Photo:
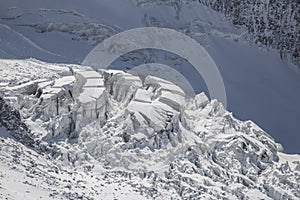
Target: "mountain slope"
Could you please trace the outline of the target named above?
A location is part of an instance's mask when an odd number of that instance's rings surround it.
[[[1,60],[1,69],[16,75],[9,77],[0,77],[2,81],[0,91],[2,96],[0,117],[1,129],[0,152],[1,168],[5,174],[1,174],[0,185],[1,195],[12,199],[19,198],[30,199],[34,198],[93,199],[103,198],[158,199],[241,199],[246,198],[283,199],[296,199],[300,197],[299,183],[300,173],[300,156],[282,153],[284,149],[269,135],[251,121],[242,122],[236,119],[216,100],[211,101],[202,93],[191,99],[186,99],[184,93],[180,87],[160,78],[149,76],[143,81],[138,77],[121,71],[109,70],[96,72],[88,67],[72,65],[56,65],[34,60]],[[24,190],[15,191],[15,184],[23,186]],[[20,123],[24,123],[28,129],[18,129]],[[31,142],[23,139],[31,137]],[[16,64],[18,68],[11,70]],[[35,79],[42,74],[41,79]],[[7,174],[14,174],[8,178]]]
[[[300,77],[298,69],[293,65],[281,60],[278,52],[266,49],[264,45],[258,44],[249,44],[248,40],[247,29],[237,28],[221,14],[197,2],[165,1],[141,1],[105,0],[101,1],[91,0],[87,2],[66,0],[62,1],[55,0],[41,2],[36,0],[25,1],[14,0],[0,2],[0,21],[1,25],[0,38],[1,47],[0,52],[0,58],[27,58],[31,57],[50,62],[81,63],[94,46],[106,38],[119,32],[138,27],[151,26],[171,28],[187,34],[197,41],[208,51],[218,67],[224,80],[228,101],[228,109],[238,117],[244,120],[253,120],[269,133],[279,142],[283,144],[287,152],[296,153],[300,152],[298,143],[299,135],[297,118],[300,119],[300,110],[298,104],[300,96]],[[126,55],[118,60],[111,68],[120,69],[124,66],[131,68],[136,64],[146,63],[149,59],[154,62],[165,64],[172,67],[180,73],[186,74],[192,67],[186,62],[164,52],[155,52],[151,54],[141,51]],[[209,96],[206,85],[199,75],[197,78],[187,77],[197,93],[203,91]],[[255,29],[259,40],[262,33]],[[288,33],[280,38],[284,41]],[[261,11],[261,7],[254,7],[256,9]],[[239,19],[245,15],[239,15]]]
[[[223,1],[217,0],[213,1],[201,0],[199,2],[212,8],[226,15],[232,20],[234,24],[247,27],[251,40],[255,40],[255,43],[259,43],[278,50],[281,58],[287,58],[293,60],[299,67],[300,49],[300,42],[299,38],[300,24],[300,11],[299,2],[296,0],[292,1],[288,0],[283,1],[279,0],[271,1],[260,0],[256,1],[236,0],[232,1]]]

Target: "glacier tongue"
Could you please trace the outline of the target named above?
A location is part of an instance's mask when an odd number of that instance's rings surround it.
[[[243,122],[235,118],[216,100],[209,100],[203,92],[192,99],[186,99],[183,90],[172,83],[149,75],[143,82],[139,77],[121,71],[111,70],[95,71],[87,67],[70,65],[57,66],[33,60],[7,61],[2,60],[2,69],[17,64],[23,71],[35,69],[35,74],[24,77],[16,76],[1,78],[6,84],[0,84],[0,125],[6,128],[17,141],[1,140],[2,145],[30,145],[35,152],[41,153],[42,159],[47,159],[42,154],[47,154],[58,172],[64,174],[68,171],[80,174],[82,180],[87,182],[86,176],[97,177],[85,187],[79,187],[78,191],[66,191],[61,187],[65,186],[62,179],[54,178],[61,186],[57,185],[57,197],[74,198],[80,193],[85,199],[92,199],[104,195],[104,191],[97,193],[90,189],[94,187],[107,187],[96,185],[101,183],[100,179],[105,177],[106,185],[112,186],[123,181],[127,187],[134,188],[138,195],[148,198],[181,199],[258,199],[300,199],[300,156],[283,154],[282,146],[276,143],[271,136],[250,121]],[[40,166],[40,162],[25,152],[28,159]],[[0,148],[0,158],[9,153]],[[37,74],[43,74],[42,79],[36,80]],[[124,190],[116,191],[115,195],[120,194]],[[30,174],[34,178],[38,176]]]

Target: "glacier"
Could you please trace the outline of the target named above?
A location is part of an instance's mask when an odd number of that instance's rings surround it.
[[[165,0],[161,1],[145,0],[92,0],[85,2],[78,0],[45,0],[39,2],[35,0],[12,0],[8,1],[0,1],[0,58],[19,59],[34,58],[48,62],[63,63],[81,63],[90,51],[103,40],[116,34],[133,28],[148,27],[159,27],[170,28],[183,33],[193,38],[206,49],[217,65],[224,81],[227,97],[227,108],[239,119],[253,121],[269,133],[284,146],[288,153],[300,153],[299,144],[298,123],[300,116],[299,98],[300,84],[300,75],[298,67],[286,61],[281,60],[279,52],[263,45],[266,41],[273,40],[271,47],[276,48],[276,44],[281,40],[280,47],[289,50],[288,46],[297,46],[297,42],[290,39],[299,29],[295,20],[275,26],[276,30],[280,27],[287,25],[287,29],[282,30],[287,34],[280,34],[278,42],[269,31],[267,11],[264,12],[264,5],[269,5],[269,11],[276,15],[282,15],[278,10],[287,9],[285,14],[297,18],[297,12],[289,12],[298,9],[297,5],[294,9],[287,8],[285,2],[277,1],[271,3],[267,1],[247,2],[239,6],[231,3],[240,1],[223,1]],[[156,52],[138,51],[125,55],[110,67],[121,70],[150,62],[161,63],[172,67],[179,75],[183,74],[198,93],[204,90],[209,97],[206,86],[201,76],[195,76],[191,67],[186,62],[164,52]],[[166,69],[165,74],[172,73],[172,69]],[[255,30],[250,34],[246,27]],[[255,21],[258,15],[262,17]],[[252,12],[258,12],[257,16]],[[245,26],[239,26],[245,22]],[[182,81],[178,78],[177,83]],[[208,3],[211,8],[207,7]],[[227,17],[220,13],[224,13]]]
[[[211,100],[203,93],[197,94],[194,98],[187,97],[182,89],[172,82],[150,75],[142,79],[138,76],[119,70],[94,70],[90,67],[71,64],[52,64],[32,59],[25,60],[0,60],[0,95],[0,168],[0,198],[17,199],[48,198],[77,199],[248,199],[300,199],[300,155],[284,154],[284,148],[254,122],[238,120],[215,99]],[[16,192],[16,186],[22,188]]]

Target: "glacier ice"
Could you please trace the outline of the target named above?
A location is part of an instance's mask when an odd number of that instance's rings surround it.
[[[167,199],[200,199],[248,199],[261,197],[265,199],[296,199],[300,197],[300,155],[286,155],[281,145],[276,143],[273,138],[251,121],[239,121],[216,100],[210,100],[203,92],[190,99],[186,98],[183,90],[172,83],[150,75],[143,81],[138,77],[119,70],[105,70],[95,71],[87,67],[79,66],[56,66],[32,60],[24,60],[18,64],[26,66],[40,65],[40,74],[49,71],[49,77],[37,80],[35,74],[26,76],[27,80],[17,85],[19,78],[12,77],[12,80],[6,80],[12,83],[1,86],[0,110],[0,125],[6,128],[12,136],[25,145],[31,144],[32,148],[49,156],[58,166],[55,170],[65,174],[64,168],[74,172],[109,178],[107,185],[112,185],[120,180],[127,180],[131,187],[136,187],[138,181],[140,185],[136,190],[144,197],[153,198],[161,195]],[[87,198],[97,197],[96,193],[85,194]],[[60,194],[65,194],[63,188]],[[87,191],[83,187],[80,191]],[[16,64],[16,60],[10,64]],[[5,63],[9,67],[9,62]]]

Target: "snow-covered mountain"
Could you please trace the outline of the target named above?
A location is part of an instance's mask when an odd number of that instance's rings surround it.
[[[246,27],[249,33],[249,38],[256,43],[262,44],[272,48],[277,49],[280,53],[281,58],[287,58],[293,60],[300,67],[300,14],[300,6],[299,1],[295,0],[271,0],[273,1],[261,0],[250,1],[244,0],[233,0],[229,1],[215,0],[199,0],[199,2],[210,7],[219,12],[223,13],[231,19],[234,24]]]
[[[298,68],[290,62],[299,63],[299,3],[295,1],[237,0],[233,1],[213,0],[69,0],[10,0],[0,2],[0,199],[300,199],[300,155],[287,153],[299,153],[300,85],[300,73]],[[82,64],[94,47],[104,40],[121,32],[140,27],[163,27],[186,35],[203,46],[217,66],[224,83],[227,97],[227,109],[216,99],[212,99],[204,79],[186,59],[167,51],[156,49],[142,49],[123,54],[106,69],[98,69]],[[121,43],[111,48],[127,49]],[[192,54],[196,50],[192,48],[187,50]],[[186,48],[176,43],[177,48]]]
[[[170,0],[166,1],[140,0],[91,0],[82,2],[81,0],[46,0],[42,1],[34,0],[11,0],[9,1],[0,1],[0,58],[20,59],[32,57],[43,61],[80,64],[88,54],[98,43],[115,34],[129,29],[146,26],[165,27],[177,30],[190,36],[202,45],[208,52],[217,65],[224,81],[227,97],[227,108],[239,118],[245,120],[251,119],[269,133],[279,142],[283,144],[287,152],[296,153],[300,152],[298,141],[299,137],[298,125],[300,114],[299,100],[300,96],[300,74],[297,67],[281,59],[278,51],[266,48],[263,41],[265,37],[272,37],[273,42],[271,46],[276,49],[276,44],[280,44],[289,49],[291,45],[297,49],[299,45],[299,37],[296,33],[299,28],[298,24],[298,4],[292,9],[288,6],[285,13],[284,18],[291,18],[291,24],[279,23],[278,27],[288,33],[280,35],[279,39],[275,40],[269,32],[261,32],[261,24],[272,25],[267,19],[274,19],[277,24],[279,11],[285,4],[280,2],[268,4],[269,18],[265,17],[264,6],[261,1],[245,2],[248,4],[233,5],[231,1],[188,1]],[[188,74],[192,67],[184,60],[166,52],[146,51],[132,52],[117,60],[110,68],[115,69],[122,69],[131,68],[141,63],[152,62],[160,63],[171,66],[181,74]],[[209,96],[206,85],[202,78],[198,77],[187,77],[197,94],[203,91]],[[235,24],[244,24],[246,28],[234,26],[231,21],[240,22]],[[257,24],[251,22],[262,15],[264,20],[258,20]],[[259,42],[257,44],[249,43],[249,38]],[[248,30],[254,28],[254,33],[249,35]],[[292,36],[296,38],[294,43],[289,41]],[[226,18],[218,12],[225,13],[230,19]],[[213,11],[209,6],[218,11]]]
[[[183,90],[175,84],[153,76],[147,76],[143,82],[139,77],[117,70],[95,71],[88,67],[76,65],[55,65],[31,59],[29,60],[0,60],[1,76],[0,97],[0,161],[0,197],[8,199],[133,199],[294,199],[300,198],[300,156],[285,154],[281,145],[275,142],[273,138],[251,121],[241,121],[235,118],[216,100],[210,101],[203,92],[188,100]]]

